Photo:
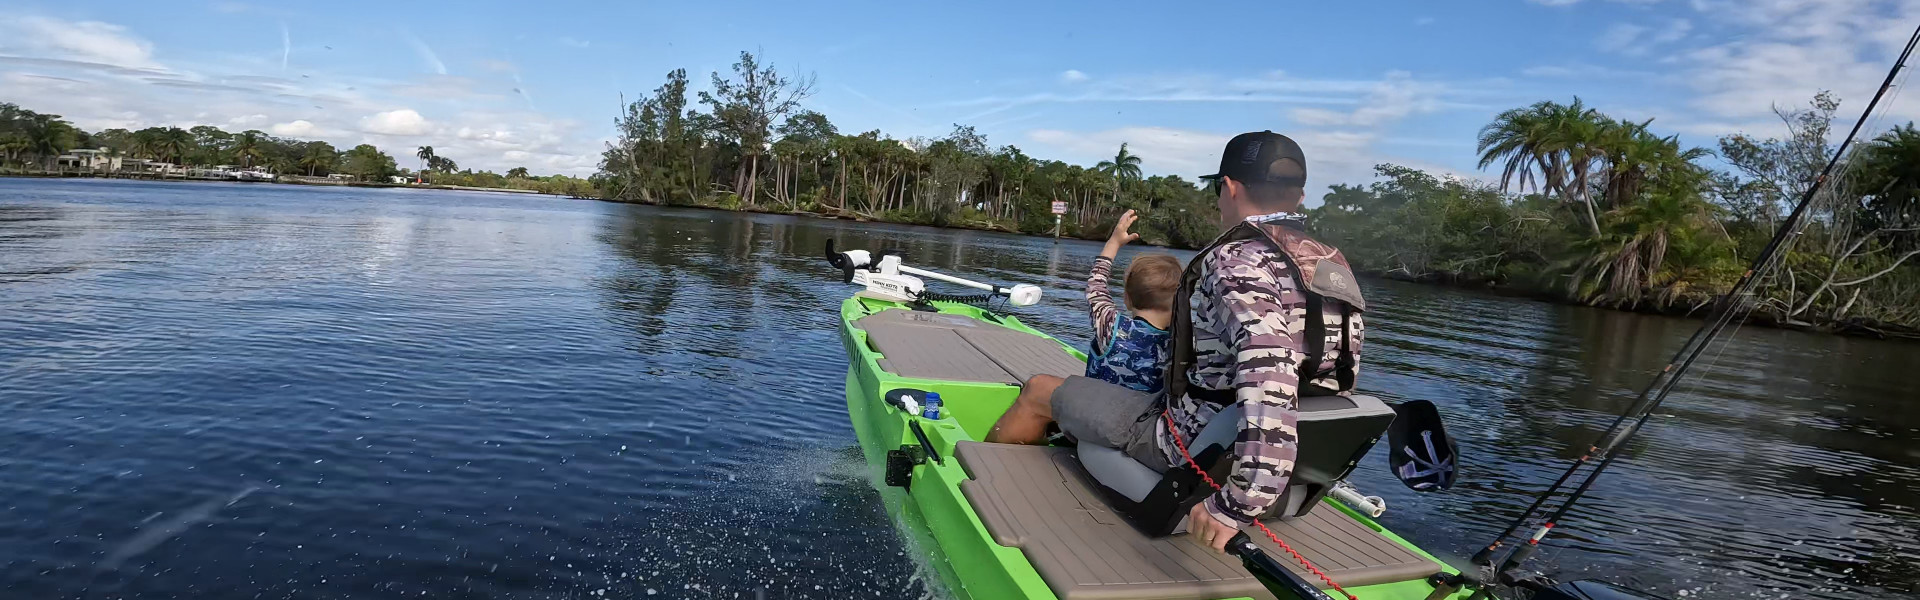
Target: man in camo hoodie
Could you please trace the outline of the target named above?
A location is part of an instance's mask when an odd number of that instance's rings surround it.
[[[1187,529],[1202,543],[1220,551],[1236,531],[1274,507],[1291,477],[1297,450],[1297,397],[1350,392],[1357,372],[1365,304],[1346,261],[1337,249],[1312,239],[1304,233],[1305,156],[1297,143],[1272,131],[1236,135],[1223,152],[1220,173],[1208,176],[1216,193],[1224,235],[1190,265],[1191,283],[1185,316],[1190,320],[1190,345],[1175,350],[1176,359],[1190,358],[1191,364],[1175,364],[1168,378],[1166,398],[1082,377],[1037,376],[1027,382],[1014,406],[996,424],[987,441],[1036,444],[1048,419],[1079,441],[1118,449],[1160,472],[1185,461],[1175,442],[1191,440],[1222,409],[1238,404],[1244,415],[1233,448],[1233,468],[1221,491],[1192,507]],[[1323,321],[1317,328],[1306,323],[1310,303],[1319,303]],[[1308,343],[1313,333],[1321,334],[1320,343]],[[1320,347],[1320,356],[1308,356],[1311,347]]]

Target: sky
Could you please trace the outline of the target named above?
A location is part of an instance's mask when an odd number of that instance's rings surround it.
[[[428,145],[467,168],[590,175],[624,102],[653,91],[673,68],[687,68],[698,90],[746,50],[788,73],[816,77],[806,107],[826,114],[844,134],[877,129],[896,138],[942,136],[957,123],[975,126],[993,146],[1012,144],[1031,156],[1092,165],[1128,142],[1148,173],[1191,177],[1212,172],[1226,138],[1244,131],[1271,130],[1296,138],[1306,150],[1314,198],[1332,184],[1369,182],[1374,164],[1393,163],[1486,180],[1492,176],[1476,168],[1475,133],[1499,112],[1544,100],[1580,99],[1615,117],[1653,121],[1652,129],[1709,148],[1721,134],[1782,134],[1773,106],[1803,105],[1820,89],[1838,93],[1846,120],[1861,110],[1920,17],[1920,0],[1536,0],[1156,3],[844,2],[830,9],[793,3],[515,2],[411,3],[83,2],[0,1],[0,101],[63,116],[84,129],[208,125],[351,145],[372,142],[408,166],[416,146]],[[1920,117],[1920,98],[1895,98],[1885,117],[1899,123]]]

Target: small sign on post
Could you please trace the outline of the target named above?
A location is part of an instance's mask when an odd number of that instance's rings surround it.
[[[1053,201],[1051,205],[1052,214],[1059,215],[1063,215],[1067,213],[1067,203],[1063,201]]]

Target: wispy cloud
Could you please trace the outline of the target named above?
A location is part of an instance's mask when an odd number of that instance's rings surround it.
[[[389,150],[427,142],[469,167],[497,170],[523,165],[539,173],[592,174],[603,142],[577,122],[533,110],[532,94],[515,78],[517,68],[468,77],[427,74],[395,77],[391,68],[376,64],[367,73],[334,72],[310,78],[277,72],[278,62],[290,70],[290,22],[268,16],[263,23],[283,25],[281,57],[255,55],[248,60],[199,63],[182,60],[161,61],[167,52],[125,25],[66,20],[28,15],[0,20],[0,42],[12,56],[0,56],[0,99],[30,108],[56,112],[83,129],[213,125],[231,130],[260,129],[289,137],[324,140],[343,148],[367,142]],[[429,47],[419,43],[415,48],[433,74],[446,69]],[[432,89],[426,101],[408,95],[417,89]],[[404,31],[402,41],[414,46],[418,39]],[[505,93],[509,85],[521,87],[513,96]]]
[[[1439,100],[1445,93],[1445,87],[1439,84],[1417,81],[1408,72],[1391,72],[1371,89],[1354,110],[1345,112],[1310,107],[1294,109],[1291,114],[1296,123],[1312,127],[1344,126],[1371,127],[1386,125],[1417,113],[1431,113],[1444,108]]]
[[[1065,83],[1078,83],[1087,81],[1090,77],[1085,73],[1075,69],[1068,69],[1060,74],[1060,80]]]
[[[558,43],[575,48],[589,48],[592,42],[588,40],[582,40],[567,36],[563,36],[556,39]]]
[[[149,42],[130,34],[124,26],[96,21],[71,21],[35,16],[0,19],[0,39],[6,40],[9,51],[29,56],[72,60],[135,69],[154,69],[159,67]]]
[[[287,70],[291,51],[291,44],[290,31],[284,20],[280,25],[283,41],[283,50],[280,68],[283,72]]]
[[[437,74],[444,75],[448,73],[447,68],[430,46],[420,39],[410,33],[402,33],[407,41],[411,45],[422,60]]]
[[[1655,26],[1649,26],[1627,23],[1616,24],[1607,29],[1596,41],[1596,45],[1603,50],[1622,53],[1636,56],[1643,55],[1661,46],[1683,40],[1694,27],[1689,19],[1672,19]]]

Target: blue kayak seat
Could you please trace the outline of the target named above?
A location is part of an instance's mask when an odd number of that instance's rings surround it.
[[[1261,519],[1297,518],[1310,512],[1337,482],[1344,479],[1384,434],[1396,413],[1377,398],[1362,395],[1301,397],[1298,401],[1298,426],[1300,438],[1293,474],[1275,509]],[[1082,465],[1104,491],[1114,508],[1150,535],[1169,535],[1185,531],[1185,516],[1190,507],[1213,492],[1195,472],[1179,461],[1166,473],[1157,472],[1115,449],[1085,443],[1076,450]],[[1196,461],[1217,482],[1225,482],[1232,471],[1232,447],[1245,414],[1237,404],[1218,412],[1187,446]]]

